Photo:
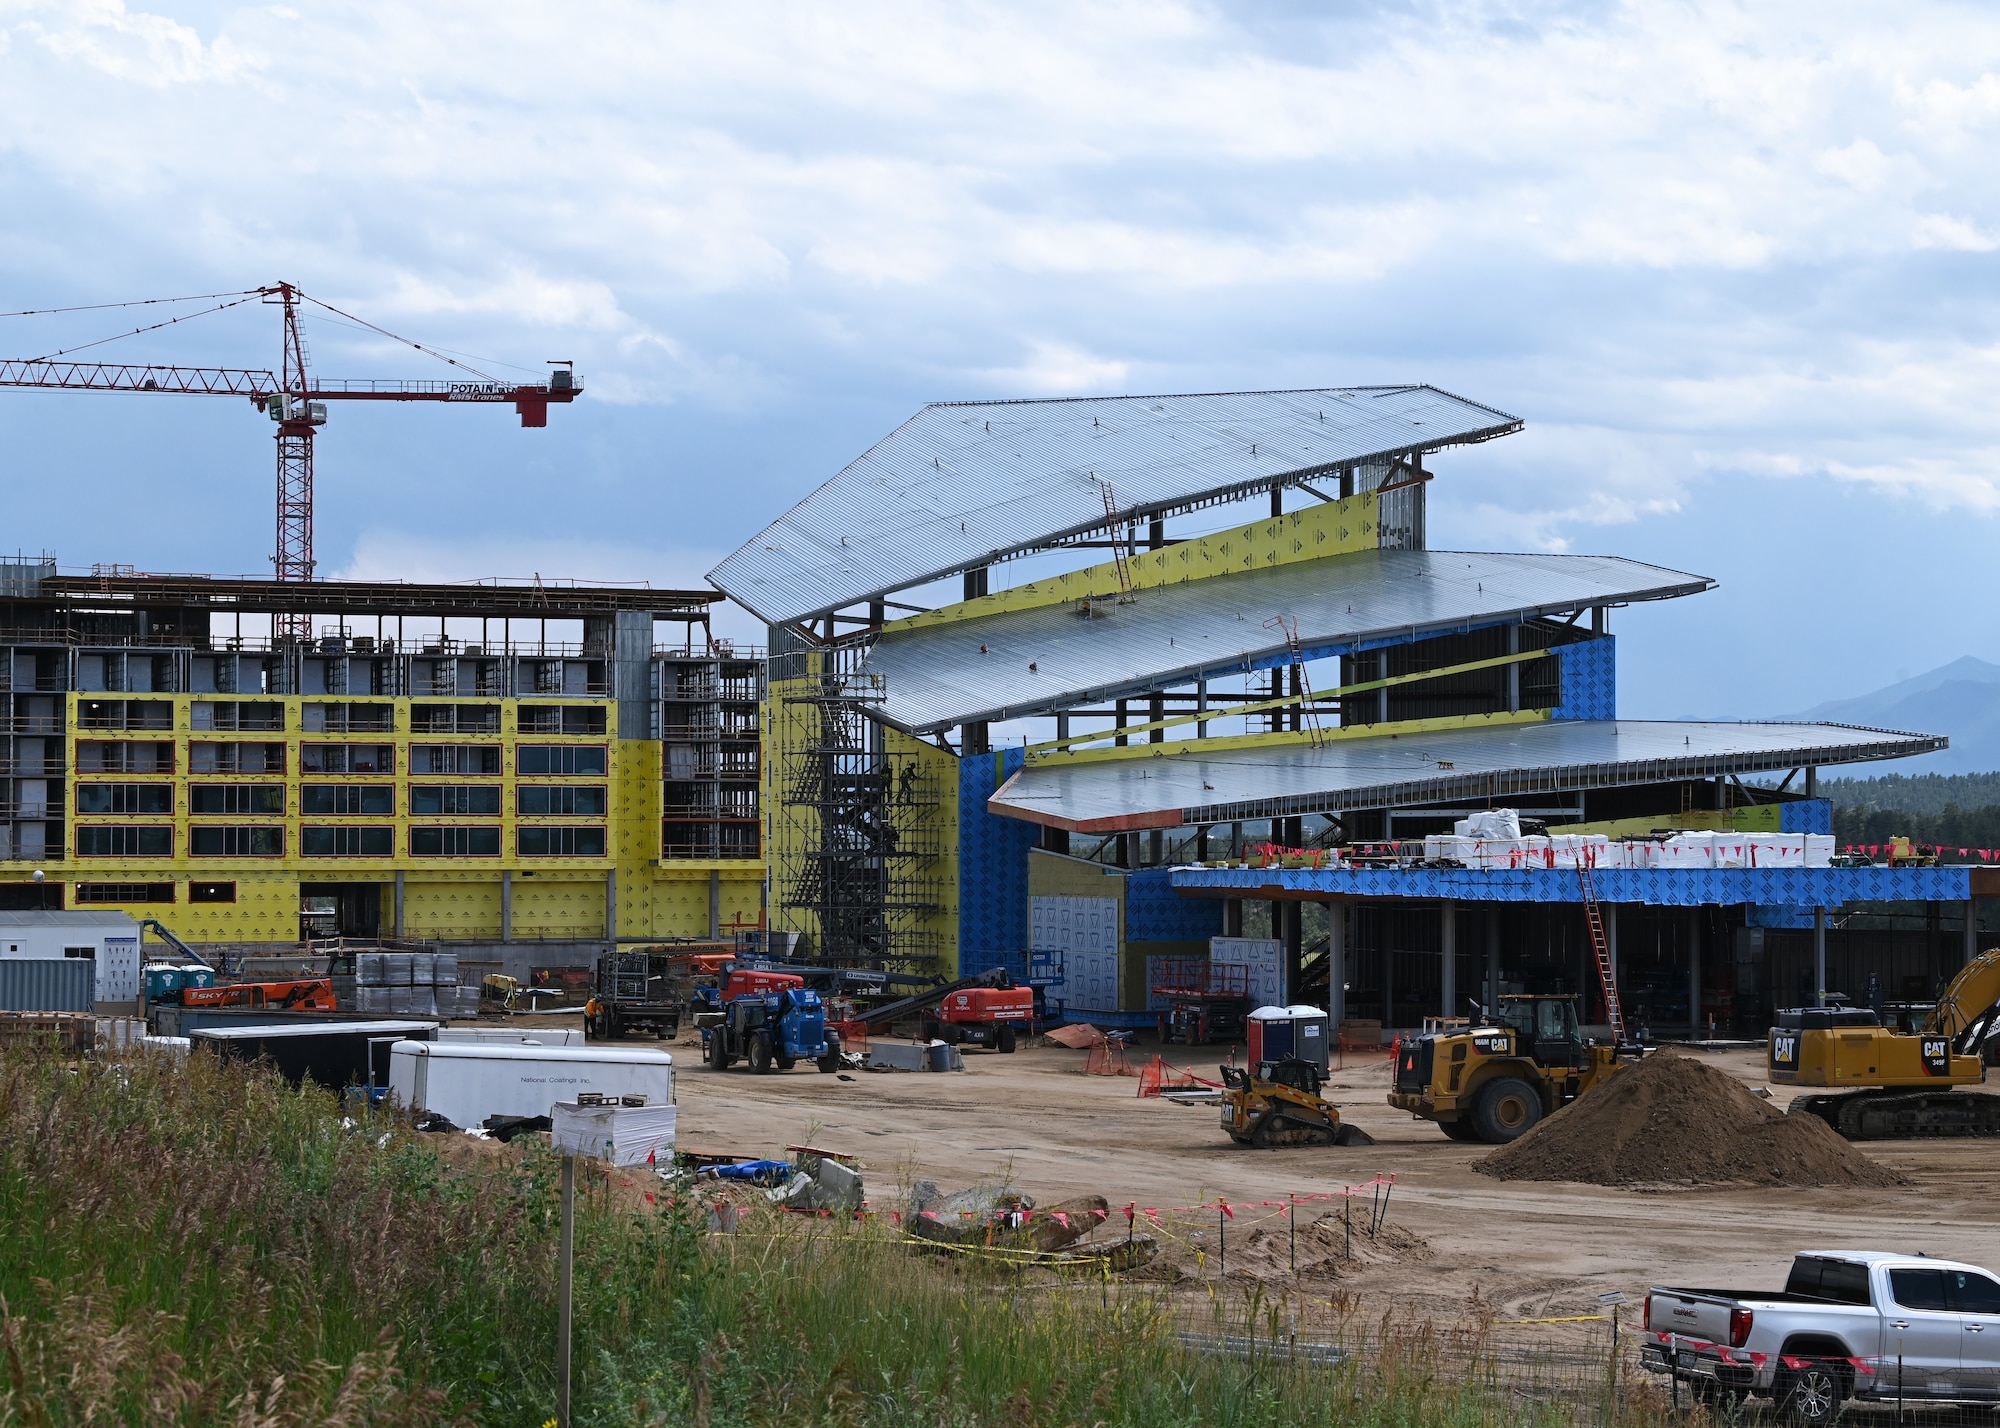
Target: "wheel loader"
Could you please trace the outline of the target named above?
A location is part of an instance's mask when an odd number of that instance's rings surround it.
[[[1923,1136],[2000,1134],[2000,1095],[1953,1088],[1977,1085],[1985,1079],[1983,1047],[2000,1022],[2000,948],[1981,953],[1958,972],[1935,1005],[1885,1014],[1865,1008],[1829,1007],[1780,1011],[1767,1043],[1768,1073],[1772,1083],[1826,1089],[1822,1094],[1796,1096],[1789,1113],[1818,1115],[1850,1141]]]
[[[1220,1068],[1224,1085],[1221,1103],[1221,1126],[1235,1141],[1262,1149],[1308,1145],[1367,1145],[1375,1142],[1357,1127],[1342,1123],[1337,1107],[1319,1094],[1324,1081],[1319,1066],[1311,1061],[1289,1058],[1244,1068],[1227,1065]]]
[[[1545,1116],[1596,1087],[1627,1064],[1617,1046],[1584,1043],[1579,1027],[1574,996],[1507,995],[1500,997],[1498,1014],[1490,1017],[1482,1007],[1472,1026],[1403,1039],[1400,1046],[1389,1104],[1435,1123],[1452,1140],[1500,1145],[1518,1138]]]

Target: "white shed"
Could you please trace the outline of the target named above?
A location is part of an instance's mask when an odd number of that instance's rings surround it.
[[[95,962],[95,1000],[99,1003],[134,1002],[139,996],[140,930],[137,921],[124,913],[111,911],[0,911],[0,959],[21,960],[76,958]]]

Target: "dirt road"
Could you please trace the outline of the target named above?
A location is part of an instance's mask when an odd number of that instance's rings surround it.
[[[1390,1220],[1421,1238],[1428,1250],[1355,1267],[1340,1284],[1363,1302],[1393,1293],[1400,1305],[1450,1315],[1478,1299],[1517,1318],[1592,1312],[1601,1291],[1620,1290],[1635,1299],[1650,1283],[1779,1286],[1794,1249],[1807,1246],[1918,1250],[2000,1267],[2000,1198],[1993,1193],[2000,1145],[1978,1140],[1870,1144],[1866,1152],[1911,1176],[1912,1185],[1894,1190],[1644,1189],[1495,1182],[1469,1169],[1487,1148],[1457,1144],[1386,1105],[1388,1060],[1379,1057],[1335,1072],[1328,1092],[1377,1144],[1259,1152],[1236,1146],[1218,1129],[1216,1110],[1136,1097],[1136,1080],[1080,1075],[1085,1053],[1054,1047],[1027,1048],[1011,1056],[969,1051],[963,1075],[854,1073],[848,1081],[806,1069],[765,1076],[706,1069],[691,1042],[675,1050],[682,1148],[768,1154],[802,1141],[853,1152],[863,1159],[872,1206],[895,1208],[910,1180],[928,1178],[948,1190],[980,1182],[1009,1183],[1046,1203],[1094,1191],[1118,1207],[1283,1201],[1288,1195],[1332,1192],[1382,1175],[1396,1178]],[[1736,1051],[1709,1059],[1753,1086],[1763,1086],[1760,1055]]]

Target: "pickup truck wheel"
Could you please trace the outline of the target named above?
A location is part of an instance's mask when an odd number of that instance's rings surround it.
[[[773,1049],[768,1033],[760,1031],[752,1034],[747,1050],[747,1059],[751,1072],[759,1074],[767,1073],[773,1068]]]
[[[1501,1077],[1487,1084],[1481,1091],[1472,1108],[1471,1124],[1480,1141],[1490,1144],[1507,1144],[1518,1138],[1540,1120],[1542,1113],[1542,1104],[1539,1094],[1526,1082],[1516,1077]]]
[[[1011,1026],[1004,1026],[999,1029],[996,1040],[997,1051],[1004,1054],[1014,1053],[1017,1047],[1017,1033],[1015,1028]]]
[[[1841,1404],[1846,1395],[1846,1383],[1842,1371],[1830,1364],[1812,1363],[1801,1369],[1781,1372],[1774,1384],[1774,1397],[1785,1420],[1802,1428],[1825,1428],[1838,1417]]]

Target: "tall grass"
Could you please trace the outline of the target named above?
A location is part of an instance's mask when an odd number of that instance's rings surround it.
[[[237,1424],[243,1428],[460,1422],[540,1428],[553,1415],[555,1173],[545,1149],[505,1154],[343,1116],[333,1097],[199,1055],[182,1066],[148,1059],[70,1064],[48,1054],[0,1053],[0,1424]],[[1473,1425],[1643,1423],[1658,1417],[1650,1397],[1524,1392],[1483,1368],[1480,1341],[1386,1322],[1345,1365],[1309,1367],[1260,1351],[1234,1358],[1187,1351],[1175,1336],[1192,1321],[1270,1342],[1297,1328],[1297,1308],[1264,1297],[1191,1301],[1168,1286],[1127,1286],[915,1253],[883,1226],[762,1216],[737,1235],[710,1235],[690,1207],[597,1177],[579,1209],[575,1419],[580,1425],[724,1425],[1235,1424]]]

